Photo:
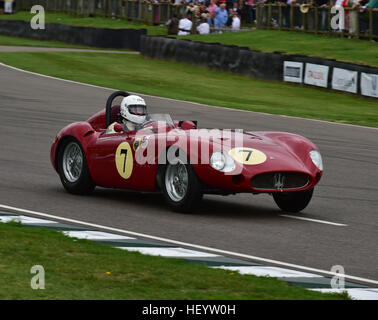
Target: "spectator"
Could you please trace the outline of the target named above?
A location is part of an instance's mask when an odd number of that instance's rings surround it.
[[[370,0],[366,6],[368,8],[378,8],[378,0]]]
[[[349,33],[352,34],[357,34],[358,26],[358,10],[355,9],[358,7],[359,7],[359,0],[347,0],[345,3],[345,7],[349,8],[348,9],[349,14],[348,13],[349,21]],[[350,7],[351,10],[349,10]]]
[[[228,10],[228,18],[226,24],[226,26],[231,27],[232,23],[233,15],[233,10],[234,9],[230,8]]]
[[[337,31],[341,32],[345,27],[345,18],[344,14],[340,14],[340,16],[338,24],[338,29]],[[338,10],[343,9],[342,6],[344,0],[336,0],[335,5],[336,9]]]
[[[171,19],[166,23],[166,25],[168,28],[168,35],[177,35],[178,33],[178,29],[179,21],[177,15],[177,13],[173,13],[173,15]]]
[[[228,19],[228,14],[226,8],[226,4],[224,3],[222,3],[219,8],[216,9],[216,15],[214,19],[214,23],[215,27],[220,28],[224,27]]]
[[[240,29],[241,22],[240,19],[239,14],[236,12],[233,13],[232,24],[232,31],[239,31]]]
[[[225,1],[226,5],[226,9],[228,10],[233,8],[233,4],[235,0],[227,0]]]
[[[207,9],[210,14],[212,19],[214,19],[214,18],[216,14],[216,10],[218,7],[216,4],[216,0],[210,0],[210,3]]]
[[[378,35],[378,12],[376,11],[375,10],[372,14],[373,24],[373,28],[372,32],[374,35]],[[377,9],[378,7],[378,0],[370,0],[366,6],[368,8],[373,9]]]
[[[257,0],[249,0],[246,2],[247,10],[247,23],[249,23],[251,24],[255,22],[256,18],[256,8]]]
[[[185,17],[179,20],[179,28],[178,35],[189,35],[191,31],[192,27],[192,23],[190,14],[187,14]]]
[[[328,15],[328,11],[327,9],[329,0],[314,0],[315,6],[319,7],[318,11],[320,15],[319,24],[319,30],[322,31],[326,31],[327,29],[327,24],[328,18],[327,20]]]
[[[4,0],[4,13],[10,14],[13,13],[13,0]]]
[[[209,34],[210,32],[210,26],[208,22],[207,23],[207,18],[205,14],[201,19],[201,23],[197,27],[197,32],[200,34]]]

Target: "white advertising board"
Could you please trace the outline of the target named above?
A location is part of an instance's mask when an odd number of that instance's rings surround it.
[[[299,62],[288,61],[284,61],[284,66],[283,75],[284,81],[291,82],[302,83],[303,65],[303,63]]]
[[[361,94],[367,96],[374,97],[378,98],[378,74],[375,74],[361,73]]]
[[[306,63],[306,67],[305,74],[304,83],[307,84],[323,87],[327,88],[328,76],[329,68],[328,66],[320,65],[316,64]]]
[[[333,68],[332,83],[332,88],[336,90],[339,90],[353,93],[357,93],[357,80],[358,72],[345,69],[337,68]]]

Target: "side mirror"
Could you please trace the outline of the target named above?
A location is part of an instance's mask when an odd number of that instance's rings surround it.
[[[123,126],[121,124],[117,123],[114,125],[114,131],[120,133],[118,132],[122,132],[123,130]]]

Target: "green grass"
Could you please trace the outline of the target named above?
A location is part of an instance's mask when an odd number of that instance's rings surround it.
[[[0,53],[0,61],[10,65],[31,71],[66,79],[135,92],[219,106],[263,112],[318,119],[378,127],[378,105],[376,100],[345,93],[332,92],[327,90],[278,82],[256,80],[243,76],[227,73],[171,62],[148,59],[138,55],[133,55],[90,53]]]
[[[239,273],[218,269],[211,269],[205,266],[190,264],[182,260],[148,256],[133,252],[125,251],[89,241],[69,238],[59,232],[45,229],[24,227],[15,223],[0,223],[0,299],[270,299],[348,299],[347,294],[324,294],[300,288],[272,278],[237,274]],[[45,272],[45,290],[33,290],[30,286],[31,279],[34,275],[29,271],[33,265],[43,265]]]
[[[120,28],[143,29],[147,29],[147,33],[150,35],[167,35],[167,27],[163,26],[152,26],[146,25],[140,22],[134,22],[122,19],[117,19],[102,17],[78,17],[70,14],[58,13],[46,12],[45,19],[45,23],[56,23],[77,26],[120,29]],[[11,15],[0,15],[0,19],[7,20],[19,20],[30,21],[33,15],[29,12],[25,11],[21,11]]]
[[[181,36],[180,38],[190,39],[195,41],[216,42],[223,44],[243,46],[255,50],[266,52],[272,52],[277,51],[292,54],[303,54],[303,55],[320,57],[336,59],[341,61],[352,62],[365,65],[378,66],[378,43],[365,40],[341,38],[322,35],[317,35],[293,31],[265,30],[244,31],[246,32],[200,35]]]
[[[367,65],[378,66],[378,46],[377,42],[355,39],[351,39],[312,34],[293,31],[263,30],[253,30],[244,32],[203,35],[197,35],[183,36],[180,38],[191,39],[197,41],[211,42],[248,47],[253,50],[268,52],[278,51],[290,54],[300,54],[335,59],[342,61],[352,62]],[[120,19],[115,19],[103,17],[78,17],[68,14],[46,12],[46,23],[59,23],[77,26],[86,26],[104,28],[146,28],[148,35],[167,35],[167,28],[164,26],[149,26],[140,22],[136,22]],[[0,15],[0,19],[19,20],[30,21],[32,14],[28,12],[22,11],[12,15]]]

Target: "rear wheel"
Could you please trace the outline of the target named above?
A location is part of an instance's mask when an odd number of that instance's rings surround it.
[[[273,197],[276,203],[281,210],[294,213],[298,212],[306,208],[310,201],[312,197],[313,193],[313,188],[303,191],[294,192],[290,192],[274,193]]]
[[[185,213],[189,213],[195,210],[199,204],[202,196],[201,184],[191,164],[187,163],[187,159],[181,159],[178,157],[174,160],[174,164],[168,163],[165,167],[161,178],[162,180],[160,184],[162,189],[165,200],[173,211]]]
[[[75,194],[89,194],[95,189],[95,185],[91,177],[84,152],[79,142],[75,138],[70,138],[63,142],[63,145],[59,149],[57,157],[58,161],[57,165],[60,178],[65,189],[69,192]]]

